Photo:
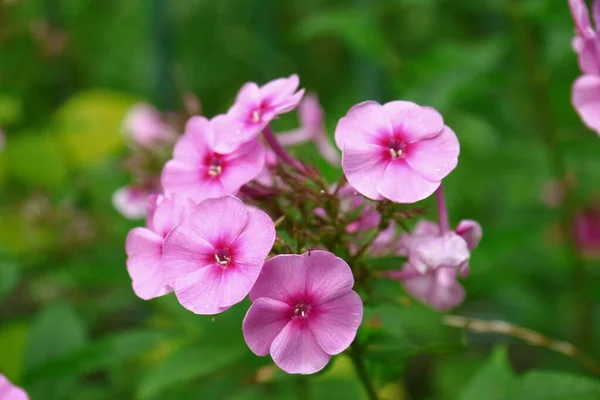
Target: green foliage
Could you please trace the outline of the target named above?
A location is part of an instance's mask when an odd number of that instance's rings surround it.
[[[498,347],[490,357],[486,364],[476,374],[467,385],[459,397],[459,400],[474,400],[483,399],[496,400],[509,399],[506,396],[515,382],[515,378],[507,359],[507,351],[505,347]]]

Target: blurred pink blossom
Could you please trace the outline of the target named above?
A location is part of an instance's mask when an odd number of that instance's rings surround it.
[[[208,199],[195,206],[189,216],[169,234],[165,242],[163,263],[167,280],[173,288],[176,295],[182,306],[197,314],[217,314],[242,301],[249,293],[260,273],[264,262],[272,247],[275,239],[274,223],[267,214],[253,207],[248,207],[238,199],[231,195],[214,199]]]
[[[292,146],[313,140],[319,151],[328,162],[334,165],[339,165],[340,161],[340,155],[329,139],[324,127],[324,112],[320,104],[316,95],[306,95],[299,105],[298,110],[299,118],[301,125],[298,129],[278,135],[278,139],[283,146]]]
[[[600,209],[589,208],[576,215],[573,224],[574,233],[576,242],[578,245],[585,253],[596,257],[600,255]]]
[[[354,279],[350,268],[346,262],[327,251],[314,250],[300,255],[279,255],[267,261],[250,295],[253,303],[243,320],[243,331],[245,340],[252,351],[259,356],[264,356],[270,353],[276,365],[288,373],[311,374],[323,369],[333,355],[343,352],[353,341],[363,316],[363,306],[360,297],[352,290]]]
[[[12,384],[4,375],[0,374],[0,400],[29,400],[29,397],[26,392],[22,389]]]
[[[165,124],[159,111],[149,104],[142,103],[133,106],[128,112],[124,121],[124,131],[134,142],[144,147],[152,147],[161,142],[168,140],[174,136],[167,124]]]
[[[231,128],[227,121],[221,120],[210,120],[197,116],[190,119],[186,126],[184,135],[180,138],[175,146],[173,159],[168,162],[163,169],[161,179],[163,187],[166,193],[177,193],[183,196],[187,196],[198,202],[208,198],[213,198],[236,193],[240,187],[258,176],[264,168],[265,162],[265,148],[257,139],[245,143],[229,153],[220,153],[215,150],[216,138]]]
[[[152,194],[146,187],[135,185],[127,185],[114,192],[112,199],[113,205],[118,212],[128,219],[141,219],[145,218],[147,213],[149,204],[148,200],[148,196]]]
[[[388,199],[400,203],[412,203],[428,197],[440,186],[441,180],[445,177],[456,167],[459,153],[459,142],[453,131],[444,124],[442,117],[437,111],[429,107],[422,107],[409,101],[394,101],[381,105],[373,101],[367,101],[354,106],[338,123],[335,134],[336,145],[342,150],[342,167],[349,182],[359,192],[365,196],[374,200]]]
[[[592,25],[587,7],[584,0],[568,0],[575,23],[577,35],[573,41],[573,47],[578,56],[579,65],[583,75],[574,82],[572,90],[572,102],[581,119],[586,126],[600,134],[600,0],[594,0],[592,8],[596,30]]]

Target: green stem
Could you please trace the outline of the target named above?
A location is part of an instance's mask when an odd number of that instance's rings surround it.
[[[310,388],[310,381],[307,376],[300,375],[297,376],[295,381],[296,391],[299,400],[308,400],[312,399]]]
[[[561,205],[561,228],[567,239],[565,249],[571,268],[572,296],[574,300],[573,311],[574,340],[585,350],[589,350],[592,346],[592,341],[594,337],[593,326],[593,305],[587,285],[588,277],[584,262],[572,231],[572,222],[577,211],[575,199],[568,186],[567,175],[567,166],[558,142],[558,134],[552,117],[553,113],[549,98],[548,78],[539,62],[538,49],[533,37],[528,21],[523,15],[521,7],[521,0],[507,0],[507,11],[514,25],[521,50],[524,66],[528,75],[533,105],[539,131],[546,148],[548,160],[554,177],[561,185],[564,195],[564,200]]]
[[[363,354],[361,345],[355,340],[352,344],[351,347],[350,355],[358,377],[369,399],[370,400],[379,400],[373,384],[370,379],[365,367]]]

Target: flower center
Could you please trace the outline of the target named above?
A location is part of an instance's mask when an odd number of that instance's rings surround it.
[[[231,260],[231,256],[229,250],[225,248],[226,249],[219,249],[215,254],[215,259],[218,264],[222,267],[224,268],[228,266],[230,264]]]
[[[304,302],[300,302],[295,305],[293,309],[293,317],[296,318],[307,318],[309,312],[311,308],[311,305]]]
[[[254,110],[251,115],[251,121],[254,123],[258,123],[261,119],[261,111],[259,110]]]
[[[393,158],[391,159],[397,159],[402,157],[405,153],[405,144],[395,139],[388,144],[388,148],[390,156]]]
[[[220,175],[222,173],[222,169],[221,160],[218,158],[213,156],[210,161],[208,165],[208,175],[212,177],[216,177]]]

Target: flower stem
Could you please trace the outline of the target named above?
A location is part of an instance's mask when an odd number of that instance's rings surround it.
[[[298,173],[304,174],[305,172],[303,166],[296,160],[292,157],[279,142],[276,137],[271,127],[268,126],[263,129],[263,136],[268,144],[281,161],[288,164],[294,168]]]
[[[365,367],[363,354],[361,345],[355,340],[352,344],[351,347],[350,355],[358,377],[362,384],[369,400],[379,400],[373,384],[370,379]]]
[[[553,113],[549,98],[548,78],[539,62],[538,48],[532,33],[532,29],[523,14],[520,0],[510,0],[507,4],[507,12],[515,27],[518,42],[520,46],[524,65],[529,78],[533,107],[540,135],[545,145],[548,159],[555,180],[559,182],[563,190],[564,200],[561,204],[561,228],[566,238],[565,251],[571,270],[572,297],[574,301],[573,310],[573,318],[574,340],[584,350],[590,351],[594,337],[593,304],[587,284],[589,278],[582,257],[572,230],[572,222],[577,211],[576,203],[567,181],[567,166],[558,142],[558,134],[552,117]]]
[[[438,219],[441,233],[445,233],[450,231],[450,226],[446,201],[443,188],[443,184],[440,184],[439,188],[436,191],[437,211],[438,215]]]

